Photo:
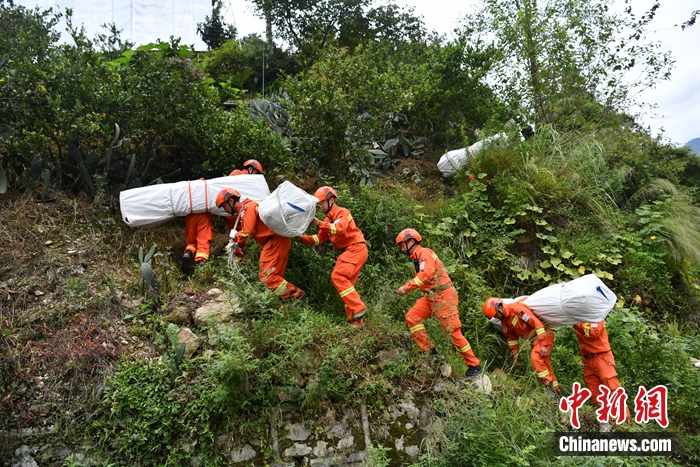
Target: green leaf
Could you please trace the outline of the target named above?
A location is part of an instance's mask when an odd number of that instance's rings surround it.
[[[548,268],[552,266],[552,264],[547,260],[545,260],[540,262],[540,267],[543,268]]]
[[[156,249],[156,245],[154,244],[150,249],[144,258],[143,262],[147,262],[146,263],[150,262],[154,254]]]
[[[4,169],[0,166],[0,194],[2,194],[6,193],[8,186],[8,182],[6,173]]]
[[[166,333],[172,345],[178,347],[179,345],[177,334],[178,334],[178,328],[174,323],[170,323],[166,329]]]
[[[561,250],[560,253],[563,258],[566,259],[570,258],[574,254],[567,250]]]
[[[556,254],[556,250],[550,246],[548,245],[544,247],[543,246],[542,251],[547,254],[552,255]]]
[[[516,220],[512,218],[508,217],[510,218],[506,218],[503,222],[505,223],[503,224],[510,225],[515,224]]]

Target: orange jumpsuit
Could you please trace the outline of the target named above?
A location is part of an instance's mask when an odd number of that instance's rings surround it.
[[[413,259],[416,275],[402,287],[408,292],[419,288],[426,295],[418,300],[411,310],[406,313],[405,318],[413,339],[422,351],[427,351],[434,347],[427,334],[423,321],[428,318],[434,313],[440,322],[444,331],[450,335],[453,344],[468,366],[476,366],[480,364],[468,341],[461,332],[461,324],[458,313],[458,295],[438,256],[430,249],[416,245],[410,257]]]
[[[599,385],[606,385],[612,392],[621,386],[617,378],[616,366],[609,342],[605,322],[596,323],[583,322],[573,326],[579,343],[584,367],[584,381],[586,386],[591,392],[591,401],[599,408],[602,404],[596,399],[600,394]],[[630,416],[629,408],[626,408],[626,421],[629,422]]]
[[[229,229],[229,230],[234,229],[235,224],[236,216],[225,216],[224,219]],[[246,170],[236,169],[229,174],[229,176],[243,175],[247,175],[248,173]]]
[[[291,238],[278,235],[263,223],[259,216],[258,209],[258,203],[246,198],[236,208],[237,213],[241,213],[240,230],[236,235],[234,241],[242,248],[250,237],[263,247],[260,255],[259,264],[260,269],[259,278],[270,289],[282,299],[297,298],[303,295],[303,291],[283,278],[286,269],[291,245]]]
[[[349,210],[334,204],[318,227],[319,231],[317,235],[302,235],[300,241],[304,244],[317,246],[330,240],[336,248],[342,252],[338,258],[331,276],[332,281],[342,301],[345,305],[345,311],[349,322],[359,323],[366,312],[366,308],[355,288],[361,270],[368,258],[368,252],[365,239],[361,231],[356,225]]]
[[[210,244],[213,239],[213,224],[211,214],[207,212],[203,213],[195,213],[189,214],[184,217],[185,227],[185,237],[187,244],[185,252],[190,251],[196,263],[209,260],[210,251]]]
[[[519,351],[518,338],[529,339],[533,337],[531,353],[531,361],[536,374],[546,386],[551,382],[555,392],[559,392],[559,386],[551,364],[551,352],[554,339],[554,334],[552,330],[544,327],[542,323],[532,312],[528,306],[523,303],[517,302],[509,304],[504,304],[504,317],[501,321],[513,355],[517,357]],[[543,345],[548,347],[549,352],[547,357],[541,357],[539,352]]]

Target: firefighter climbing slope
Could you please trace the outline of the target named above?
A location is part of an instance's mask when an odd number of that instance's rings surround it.
[[[250,237],[262,246],[259,262],[259,279],[282,300],[298,300],[305,296],[305,292],[284,279],[291,243],[291,238],[278,235],[263,223],[258,214],[258,203],[247,198],[241,202],[241,194],[233,188],[225,188],[218,193],[215,204],[233,216],[240,216],[239,226],[241,230],[233,234],[233,241],[239,247],[244,247]]]
[[[357,226],[349,210],[336,204],[337,194],[335,190],[327,185],[316,190],[314,195],[319,201],[319,206],[325,214],[325,219],[321,221],[314,217],[312,224],[318,228],[318,233],[314,235],[304,235],[300,237],[302,244],[317,246],[330,240],[336,248],[341,251],[331,275],[331,279],[344,305],[349,324],[358,325],[363,323],[363,318],[366,312],[366,307],[355,288],[361,270],[368,258],[368,252],[365,239],[361,231]]]
[[[488,319],[496,318],[501,322],[516,363],[519,351],[519,338],[528,340],[534,338],[532,342],[531,361],[536,374],[549,391],[559,394],[560,390],[551,363],[551,350],[554,339],[554,334],[552,330],[544,327],[542,323],[532,312],[528,306],[521,302],[506,304],[499,298],[491,297],[483,303],[483,311]]]
[[[466,376],[470,378],[477,378],[481,373],[480,362],[473,352],[469,343],[461,331],[461,323],[458,313],[458,295],[438,256],[431,250],[420,245],[422,237],[415,229],[405,229],[396,237],[396,242],[400,247],[402,252],[413,260],[416,276],[397,290],[397,295],[402,296],[416,289],[426,294],[406,313],[405,319],[414,341],[423,352],[429,351],[433,354],[437,353],[425,329],[423,322],[433,314],[438,318],[444,331],[450,335],[453,345],[462,356],[468,368]]]

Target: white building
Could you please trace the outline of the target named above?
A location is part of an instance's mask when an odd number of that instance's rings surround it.
[[[101,25],[113,22],[120,31],[122,40],[129,40],[137,46],[154,42],[158,39],[165,42],[172,36],[181,38],[180,45],[194,45],[195,50],[206,50],[206,46],[196,32],[197,22],[204,22],[206,16],[212,16],[212,0],[33,0],[15,0],[15,4],[30,8],[37,6],[44,10],[51,8],[55,11],[65,12],[66,8],[72,8],[74,25],[83,24],[90,39],[94,38],[97,33],[106,33]],[[65,17],[57,27],[65,40]]]

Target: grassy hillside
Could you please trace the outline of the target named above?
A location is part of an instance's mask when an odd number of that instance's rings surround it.
[[[301,463],[305,456],[290,451],[288,436],[299,426],[320,441],[342,417],[355,440],[348,452],[362,452],[363,465],[579,465],[600,465],[597,458],[555,458],[550,451],[551,432],[569,430],[568,418],[545,393],[528,366],[513,367],[503,335],[484,320],[480,304],[488,295],[515,296],[568,277],[569,272],[599,271],[621,300],[607,322],[621,382],[633,398],[638,386],[668,385],[670,432],[679,432],[685,444],[681,455],[662,463],[690,465],[697,461],[699,429],[695,405],[700,392],[700,372],[691,367],[689,357],[700,356],[700,338],[690,310],[672,308],[694,292],[672,281],[691,273],[641,238],[666,235],[668,245],[673,240],[660,215],[640,213],[660,227],[637,238],[638,229],[620,227],[621,213],[592,218],[589,213],[606,208],[581,188],[558,190],[559,185],[585,179],[569,175],[568,168],[536,165],[537,146],[494,151],[471,168],[483,174],[470,182],[463,173],[453,182],[443,183],[432,163],[410,158],[400,164],[395,176],[366,188],[338,185],[341,204],[351,209],[370,246],[370,258],[357,287],[370,310],[363,328],[349,327],[329,278],[336,254],[332,247],[308,248],[294,241],[287,278],[309,292],[309,300],[297,308],[278,303],[257,280],[256,248],[241,262],[232,266],[224,254],[216,254],[206,266],[188,278],[177,270],[184,246],[183,225],[177,220],[149,230],[133,230],[121,222],[118,212],[84,198],[69,198],[60,193],[39,202],[30,193],[2,197],[2,257],[10,259],[2,268],[2,448],[6,459],[25,444],[40,465],[227,465],[241,459],[234,449],[248,444],[256,454],[239,465],[268,465],[278,458]],[[402,317],[418,296],[397,297],[395,290],[413,275],[412,266],[393,243],[396,233],[408,225],[419,229],[443,259],[459,291],[462,327],[494,384],[491,396],[476,390],[464,380],[465,365],[435,320],[429,320],[427,330],[453,369],[447,377],[416,350]],[[572,329],[558,329],[552,361],[565,393],[582,378],[581,359]],[[214,287],[225,291],[224,309],[234,311],[229,322],[196,323],[195,310],[213,299],[207,292]],[[176,333],[186,326],[201,339],[194,355],[180,359]],[[157,293],[142,284],[139,256],[155,245],[151,264],[157,280]],[[598,431],[592,405],[581,413],[585,431]],[[655,423],[616,427],[621,431],[661,431]],[[413,420],[408,409],[396,422],[387,421],[408,403],[422,414]],[[634,464],[661,465],[658,458],[641,458]],[[397,447],[403,442],[421,447],[418,453]],[[217,253],[227,239],[222,233],[214,242]],[[522,162],[522,150],[531,151],[532,157]],[[369,423],[363,443],[362,419]],[[217,232],[225,232],[224,223],[217,220]],[[309,180],[295,179],[310,191]],[[550,259],[563,257],[561,269]],[[607,238],[610,225],[619,225]]]

